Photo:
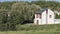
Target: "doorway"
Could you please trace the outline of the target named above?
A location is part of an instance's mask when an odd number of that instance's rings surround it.
[[[38,19],[36,23],[39,24],[39,20]]]

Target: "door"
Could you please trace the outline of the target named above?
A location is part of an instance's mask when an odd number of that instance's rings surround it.
[[[39,24],[39,20],[37,20],[37,24]]]

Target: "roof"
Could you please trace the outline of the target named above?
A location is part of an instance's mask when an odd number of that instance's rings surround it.
[[[59,12],[60,14],[60,11],[58,11]]]
[[[60,13],[60,11],[53,11],[56,13]]]
[[[36,14],[40,14],[44,12],[44,11],[48,9],[49,8],[45,8],[43,9],[42,9],[36,12]]]

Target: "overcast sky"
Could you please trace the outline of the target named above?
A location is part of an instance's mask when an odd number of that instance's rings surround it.
[[[0,0],[0,2],[9,1],[27,1],[31,2],[32,0]],[[60,2],[60,0],[55,0],[59,2]],[[32,1],[36,1],[37,0],[35,0]]]

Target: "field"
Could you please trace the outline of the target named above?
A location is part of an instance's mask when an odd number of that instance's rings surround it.
[[[0,32],[0,34],[60,34],[60,32],[54,32],[42,31],[7,31],[5,32]]]
[[[60,24],[54,24],[56,25],[51,24],[53,25],[17,25],[17,30],[15,31],[0,31],[0,34],[60,34]]]

